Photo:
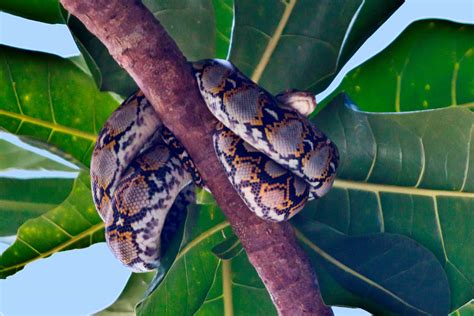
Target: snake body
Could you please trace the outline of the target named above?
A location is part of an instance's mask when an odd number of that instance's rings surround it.
[[[219,60],[204,60],[191,64],[201,93],[209,109],[220,122],[213,137],[215,151],[235,189],[249,208],[258,216],[269,221],[286,221],[301,210],[308,199],[319,198],[330,189],[334,180],[339,158],[336,146],[305,117],[315,106],[314,97],[300,92],[289,92],[274,97],[242,74],[230,62]],[[91,179],[94,202],[106,228],[106,240],[116,257],[136,273],[157,268],[162,250],[161,245],[162,233],[167,215],[175,200],[187,185],[193,182],[200,186],[204,185],[193,163],[180,143],[159,120],[152,107],[140,91],[130,97],[110,116],[100,133],[94,149],[91,164]],[[186,203],[189,199],[180,197]]]

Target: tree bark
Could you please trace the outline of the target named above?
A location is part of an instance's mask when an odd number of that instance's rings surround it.
[[[214,153],[212,137],[217,121],[208,110],[202,99],[189,65],[174,41],[170,37],[161,25],[140,1],[128,0],[60,0],[64,7],[81,21],[108,49],[113,58],[131,75],[152,105],[162,121],[184,145],[199,171],[203,179],[227,217],[235,233],[241,241],[250,261],[256,269],[271,296],[280,315],[332,315],[332,310],[323,304],[316,277],[305,254],[297,243],[293,230],[289,223],[272,223],[263,221],[251,213],[232,187]]]

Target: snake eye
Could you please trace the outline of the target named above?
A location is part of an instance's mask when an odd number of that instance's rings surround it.
[[[229,76],[226,80],[226,83],[230,84],[232,87],[232,89],[234,89],[238,86],[237,85],[236,81],[232,79]]]

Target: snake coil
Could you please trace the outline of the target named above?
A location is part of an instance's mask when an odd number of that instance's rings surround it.
[[[273,96],[250,80],[228,61],[218,60],[204,60],[191,64],[202,96],[213,115],[220,121],[213,136],[215,152],[233,186],[246,204],[257,216],[269,221],[286,221],[301,210],[309,199],[316,199],[324,195],[332,187],[339,159],[337,147],[305,117],[315,108],[315,99],[309,93],[292,91]],[[107,243],[117,258],[136,273],[157,268],[162,250],[160,241],[166,218],[176,199],[187,185],[193,182],[203,187],[203,182],[185,150],[166,127],[160,122],[152,107],[139,90],[126,100],[109,118],[99,134],[93,153],[91,164],[91,179],[94,203],[105,224]],[[188,199],[180,197],[183,206],[189,203],[189,189],[185,189]]]

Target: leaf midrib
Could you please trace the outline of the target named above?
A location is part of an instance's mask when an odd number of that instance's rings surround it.
[[[6,209],[16,211],[21,211],[25,210],[37,212],[43,212],[46,210],[51,209],[57,206],[59,204],[36,202],[16,201],[0,199],[0,206],[1,204],[0,211],[1,211]]]
[[[65,242],[58,245],[43,253],[39,251],[32,246],[28,243],[17,237],[17,240],[21,242],[34,251],[41,254],[37,256],[22,262],[18,263],[17,264],[0,269],[0,274],[4,274],[5,272],[17,269],[23,267],[32,262],[40,259],[45,258],[66,248],[76,242],[89,235],[91,235],[105,227],[102,221],[95,225],[94,225]]]
[[[336,179],[333,186],[336,188],[357,190],[364,191],[369,191],[377,193],[391,193],[404,194],[424,196],[428,196],[434,198],[441,196],[447,197],[468,198],[474,198],[474,192],[467,192],[455,191],[432,189],[428,189],[416,187],[402,186],[383,184],[371,183],[359,181],[355,181],[342,179]]]
[[[219,231],[226,228],[230,226],[230,224],[228,221],[224,221],[214,226],[207,230],[202,233],[195,238],[184,247],[181,249],[177,256],[175,260],[175,262],[177,261],[191,250],[201,242]]]
[[[433,202],[437,233],[439,234],[442,249],[445,262],[451,264],[464,279],[468,280],[463,273],[450,259],[446,248],[442,226],[439,216],[438,203],[437,197],[473,198],[474,198],[474,192],[466,192],[442,190],[426,189],[415,187],[405,187],[392,185],[368,183],[346,180],[337,179],[334,183],[335,188],[360,190],[374,192],[377,197],[377,201],[380,212],[383,219],[383,210],[380,201],[380,193],[388,193],[405,194],[422,196],[426,196],[431,198]],[[384,221],[382,219],[382,225],[384,225]]]
[[[287,23],[296,3],[296,0],[289,0],[288,2],[282,1],[285,7],[284,11],[276,28],[274,33],[267,44],[261,58],[260,59],[251,76],[252,81],[257,82],[259,81],[273,53],[281,37],[283,31]]]
[[[94,142],[96,141],[97,136],[91,133],[89,133],[76,129],[62,125],[56,124],[19,113],[15,113],[7,111],[0,109],[0,114],[8,117],[20,120],[22,123],[25,122],[33,124],[39,126],[51,129],[53,131],[60,132],[74,136],[80,137]]]
[[[233,312],[232,281],[232,271],[231,264],[230,260],[222,260],[222,282],[223,294],[224,316],[233,316]]]

